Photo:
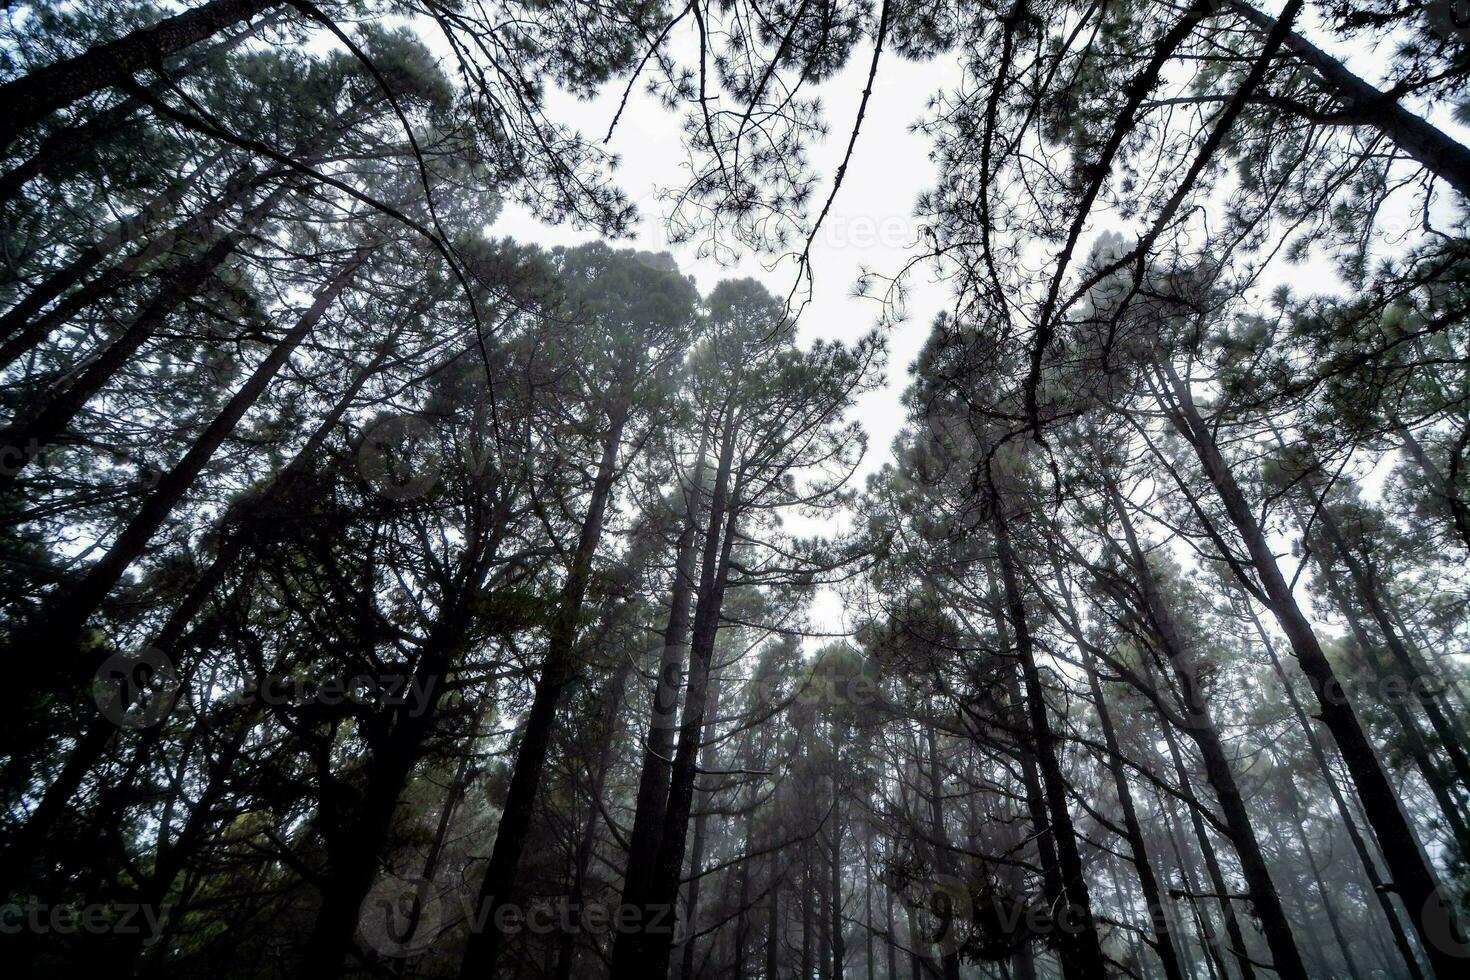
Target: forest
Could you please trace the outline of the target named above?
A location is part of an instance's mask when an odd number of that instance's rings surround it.
[[[6,0],[0,31],[0,947],[16,977],[800,980],[1453,980],[1470,975],[1470,10],[1461,0]],[[834,261],[854,222],[899,209],[905,233],[874,262]]]

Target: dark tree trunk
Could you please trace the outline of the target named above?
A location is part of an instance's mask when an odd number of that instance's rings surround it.
[[[1422,972],[1381,876],[1329,763],[1324,749],[1284,670],[1273,643],[1253,610],[1246,608],[1247,616],[1252,622],[1272,663],[1273,669],[1307,743],[1320,774],[1330,793],[1367,878],[1369,887],[1389,925],[1394,942],[1407,973],[1414,980],[1423,980]]]
[[[1470,825],[1466,821],[1464,810],[1451,778],[1442,771],[1439,761],[1434,757],[1419,721],[1396,692],[1387,692],[1380,702],[1393,717],[1402,736],[1404,752],[1413,762],[1438,805],[1441,814],[1462,851],[1470,854]],[[1328,563],[1318,563],[1324,588],[1348,626],[1372,678],[1380,682],[1390,678],[1401,679],[1391,664],[1385,664],[1379,655],[1378,646],[1370,635],[1335,568]]]
[[[1181,790],[1192,799],[1187,807],[1195,837],[1203,859],[1209,882],[1220,908],[1231,952],[1243,980],[1253,980],[1255,974],[1250,958],[1250,953],[1235,907],[1233,897],[1209,834],[1209,829],[1200,812],[1201,803],[1196,796],[1177,739],[1167,722],[1161,726]]]
[[[1059,930],[1058,938],[1067,980],[1105,980],[1105,967],[1074,827],[1068,806],[1066,782],[1057,753],[1057,741],[1048,720],[1045,692],[1033,653],[1028,622],[1006,520],[997,505],[993,525],[1003,588],[1025,689],[1030,731],[1042,778],[1066,904],[1057,913],[1069,917],[1066,928]]]
[[[1443,893],[1389,779],[1307,617],[1302,612],[1268,544],[1264,532],[1218,448],[1213,433],[1200,416],[1188,389],[1168,363],[1162,368],[1173,394],[1173,405],[1166,405],[1182,435],[1193,447],[1245,546],[1270,606],[1317,697],[1322,720],[1335,739],[1387,863],[1394,886],[1404,900],[1437,978],[1448,980],[1459,975],[1463,965],[1454,948],[1461,940],[1451,905]]]
[[[582,931],[586,880],[591,864],[601,800],[613,759],[614,749],[619,738],[619,717],[623,702],[623,692],[631,666],[630,661],[624,660],[608,683],[603,698],[603,709],[600,721],[600,743],[596,767],[590,787],[587,811],[574,857],[568,903],[576,918],[577,928],[563,929],[560,938],[555,976],[559,980],[571,980],[577,937]]]
[[[23,469],[47,447],[60,440],[77,414],[158,330],[175,310],[197,293],[211,275],[234,253],[244,239],[270,215],[278,202],[294,185],[285,182],[244,215],[236,228],[216,241],[212,246],[165,281],[156,295],[123,331],[99,352],[80,375],[24,421],[16,422],[0,433],[0,443],[9,453],[10,464],[0,470],[0,493],[12,487]]]
[[[1142,592],[1147,620],[1173,672],[1188,723],[1187,731],[1200,752],[1208,780],[1217,797],[1238,856],[1254,909],[1261,924],[1278,974],[1287,980],[1306,980],[1307,972],[1240,791],[1199,682],[1199,669],[1186,638],[1179,629],[1141,547],[1126,506],[1115,484],[1105,475],[1106,487],[1124,537],[1137,588]],[[1247,959],[1249,953],[1236,927],[1230,938],[1237,946],[1243,975],[1249,980],[1252,971]]]
[[[1419,469],[1431,489],[1449,508],[1452,524],[1461,542],[1470,550],[1470,508],[1460,496],[1456,488],[1433,461],[1415,434],[1401,421],[1395,417],[1393,421],[1394,428],[1405,451]]]
[[[489,863],[471,917],[471,930],[460,972],[466,980],[495,976],[500,946],[500,932],[495,926],[498,910],[509,902],[551,741],[557,707],[573,668],[578,621],[590,576],[593,557],[600,542],[606,509],[616,475],[619,446],[628,411],[622,406],[614,408],[577,547],[562,593],[521,739]]]
[[[1403,677],[1407,681],[1445,751],[1461,786],[1470,787],[1470,757],[1466,754],[1464,733],[1453,716],[1437,695],[1443,690],[1443,682],[1408,648],[1387,608],[1380,583],[1346,541],[1330,507],[1324,503],[1316,512],[1326,541],[1347,568],[1359,596],[1378,626],[1387,646]]]
[[[1119,799],[1126,833],[1135,870],[1151,920],[1155,939],[1154,947],[1162,964],[1167,980],[1185,980],[1179,958],[1164,912],[1162,893],[1152,867],[1128,782],[1111,717],[1096,670],[1096,664],[1090,654],[1085,654],[1084,662],[1100,725],[1110,757],[1109,767]]]
[[[778,873],[771,886],[769,897],[765,969],[765,976],[774,980],[780,976],[780,943],[781,939],[780,924],[780,894],[782,878]]]
[[[1284,774],[1284,795],[1288,804],[1287,823],[1307,863],[1316,893],[1351,980],[1361,980],[1363,975],[1355,960],[1349,943],[1343,931],[1333,899],[1323,881],[1319,867],[1304,829],[1304,819],[1293,778],[1289,772]]]
[[[135,274],[169,250],[190,231],[204,231],[207,238],[226,218],[232,208],[260,186],[260,175],[244,167],[225,183],[226,191],[192,216],[148,238],[140,248],[116,260],[95,277],[84,282],[84,278],[128,244],[139,240],[161,216],[174,208],[222,153],[147,203],[137,214],[107,227],[68,263],[44,279],[0,319],[0,337],[6,338],[0,349],[0,368],[7,368],[38,346],[57,329],[72,320],[77,314],[135,281]],[[39,311],[60,296],[61,300],[43,314]],[[159,270],[161,279],[173,274],[173,270]]]
[[[140,71],[161,66],[167,58],[230,27],[249,21],[262,12],[280,4],[282,0],[213,0],[205,5],[165,19],[149,27],[136,30],[119,39],[96,46],[76,56],[43,66],[0,86],[0,103],[9,107],[4,124],[0,124],[0,149],[7,147],[24,130],[54,112],[103,89],[127,80]]]
[[[619,931],[611,964],[611,980],[638,980],[667,973],[673,935],[672,925],[665,918],[676,905],[678,885],[684,861],[698,755],[704,729],[711,666],[728,571],[737,513],[731,486],[736,427],[733,410],[727,409],[720,439],[720,452],[710,503],[692,633],[688,676],[662,829],[639,921],[648,924],[659,918],[659,927]]]
[[[1291,55],[1316,72],[1327,90],[1344,104],[1339,124],[1368,126],[1378,131],[1408,156],[1454,188],[1463,198],[1470,199],[1470,150],[1428,122],[1405,109],[1389,94],[1379,90],[1354,74],[1343,64],[1292,30],[1286,34],[1283,46]],[[1277,23],[1276,17],[1261,11],[1245,0],[1225,0],[1224,6],[1242,16],[1264,33],[1269,33]]]
[[[703,444],[690,482],[684,486],[684,524],[677,542],[669,611],[650,709],[650,720],[645,742],[621,902],[624,907],[638,907],[644,903],[660,841],[667,798],[679,701],[679,685],[689,647],[690,605],[694,584],[700,502],[706,466],[705,449]],[[622,941],[621,932],[615,941]]]

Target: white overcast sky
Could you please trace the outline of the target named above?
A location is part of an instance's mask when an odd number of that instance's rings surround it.
[[[863,268],[891,275],[902,266],[917,235],[912,213],[917,196],[934,182],[926,138],[908,131],[921,116],[927,97],[942,84],[959,80],[952,58],[921,65],[885,56],[868,106],[863,128],[844,182],[812,250],[814,291],[797,325],[800,344],[819,338],[852,341],[877,325],[878,301],[853,297],[853,287]],[[665,109],[640,85],[635,87],[608,148],[620,158],[614,178],[641,213],[634,236],[617,244],[672,253],[682,273],[693,276],[703,294],[725,277],[748,276],[763,281],[776,296],[785,297],[796,280],[791,260],[768,269],[770,261],[747,254],[734,266],[698,256],[696,243],[670,246],[665,229],[665,206],[657,191],[687,183],[680,116]],[[869,434],[869,452],[862,471],[871,472],[889,458],[889,445],[903,422],[899,399],[906,382],[907,367],[921,345],[933,316],[943,303],[945,292],[922,272],[911,283],[917,288],[907,308],[912,316],[889,334],[890,354],[886,388],[866,395],[855,412]],[[845,70],[819,88],[831,133],[811,150],[815,172],[825,181],[814,196],[817,207],[825,199],[855,118],[871,55],[871,47],[857,50]],[[618,79],[593,101],[580,101],[557,91],[549,97],[549,115],[601,140],[613,118],[626,80]],[[596,240],[597,233],[541,223],[517,205],[509,205],[489,231],[548,246]]]
[[[863,270],[890,276],[903,267],[918,236],[912,212],[918,195],[935,182],[927,138],[909,131],[935,92],[956,87],[961,77],[954,54],[920,64],[884,55],[859,139],[843,184],[812,250],[814,290],[798,324],[799,344],[817,338],[854,340],[879,322],[878,302],[853,296],[854,284]],[[796,279],[790,261],[768,269],[768,260],[747,254],[732,266],[698,256],[695,243],[671,246],[665,231],[665,207],[657,192],[687,182],[680,115],[666,109],[640,85],[636,85],[608,148],[621,158],[614,178],[640,209],[633,235],[618,244],[672,252],[681,271],[694,277],[703,294],[724,277],[749,276],[763,281],[774,294],[785,297]],[[933,317],[948,302],[948,290],[921,267],[906,278],[906,319],[888,333],[889,356],[885,387],[863,396],[853,413],[867,431],[869,444],[861,475],[869,474],[891,460],[891,443],[905,421],[900,397],[908,382],[908,368],[926,336]],[[815,208],[825,199],[856,115],[871,56],[870,45],[855,50],[845,70],[818,88],[830,133],[810,150],[814,171],[824,181],[814,195]],[[614,116],[626,79],[617,79],[592,101],[581,101],[556,90],[549,93],[549,116],[600,140]],[[539,222],[519,206],[509,205],[488,231],[546,246],[581,243],[599,238],[598,233]],[[1372,82],[1381,82],[1389,39],[1346,47],[1324,43],[1309,7],[1297,28]],[[1336,286],[1331,265],[1318,255],[1304,266],[1277,265],[1245,299],[1252,303],[1283,282],[1299,291],[1325,291]],[[852,627],[837,593],[826,589],[812,605],[812,626],[821,632],[840,633]],[[1379,227],[1385,251],[1402,245],[1398,233],[1417,224],[1415,215],[1389,210]],[[1084,249],[1103,231],[1130,229],[1101,207],[1084,235]],[[695,37],[692,22],[671,35],[675,51],[692,65]],[[1467,131],[1439,110],[1432,120],[1464,141]],[[791,529],[814,534],[825,529],[805,521],[790,521]],[[1279,2],[1261,4],[1274,13]]]

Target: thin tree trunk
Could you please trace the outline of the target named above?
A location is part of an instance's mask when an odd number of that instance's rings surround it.
[[[833,777],[833,804],[830,822],[831,829],[828,862],[830,877],[828,889],[830,899],[831,939],[831,977],[835,980],[843,980],[846,954],[844,931],[841,868],[841,844],[843,833],[840,793],[835,771]],[[838,748],[834,743],[831,751],[835,765]]]
[[[1449,900],[1444,896],[1375,750],[1305,615],[1301,611],[1254,514],[1218,448],[1211,430],[1199,415],[1188,389],[1167,361],[1161,367],[1173,394],[1173,406],[1166,405],[1180,432],[1193,447],[1245,545],[1265,595],[1317,697],[1322,719],[1335,739],[1391,873],[1393,884],[1405,902],[1438,980],[1451,980],[1460,974],[1464,962],[1454,953],[1462,941]]]
[[[1200,751],[1208,780],[1217,797],[1239,859],[1255,912],[1261,923],[1278,974],[1285,980],[1306,980],[1307,973],[1278,892],[1271,876],[1247,809],[1198,680],[1199,671],[1187,641],[1178,626],[1141,548],[1126,505],[1110,475],[1104,474],[1104,482],[1124,536],[1137,588],[1142,592],[1150,624],[1173,671],[1189,724],[1186,730]],[[1230,937],[1237,946],[1243,976],[1249,980],[1253,972],[1248,961],[1249,954],[1237,927]],[[1226,924],[1233,925],[1233,915]]]
[[[669,609],[658,672],[653,689],[648,730],[645,741],[621,901],[623,907],[640,907],[645,901],[660,841],[667,798],[679,702],[679,685],[689,648],[690,602],[694,589],[699,514],[706,467],[706,447],[702,438],[694,473],[683,488],[684,524],[677,542]],[[614,943],[623,941],[621,931]]]
[[[1316,892],[1351,980],[1361,980],[1363,975],[1353,957],[1349,942],[1343,932],[1335,904],[1322,879],[1320,870],[1305,832],[1300,802],[1292,776],[1288,772],[1284,776],[1286,798],[1289,806],[1288,824],[1307,863]]]
[[[1119,799],[1126,833],[1135,870],[1152,923],[1155,942],[1154,947],[1162,964],[1167,980],[1184,980],[1183,970],[1164,913],[1162,894],[1151,864],[1124,767],[1120,763],[1121,755],[1111,717],[1092,656],[1084,650],[1084,663],[1099,722],[1110,757],[1109,767]]]
[[[942,781],[939,768],[936,735],[932,724],[926,724],[924,729],[927,757],[929,820],[935,868],[944,876],[952,876],[954,869],[944,817]],[[957,951],[944,950],[941,957],[944,980],[959,980],[959,960]],[[956,927],[953,921],[953,908],[947,906],[937,911],[941,918],[940,936],[948,936]]]
[[[110,264],[104,271],[83,283],[85,276],[108,261],[122,247],[138,240],[162,217],[171,211],[224,154],[220,153],[144,205],[138,213],[107,226],[68,263],[44,279],[0,318],[0,337],[6,338],[0,349],[0,368],[9,368],[83,310],[108,297],[135,280],[133,275],[170,249],[190,231],[203,231],[206,238],[223,222],[232,208],[259,187],[262,173],[242,167],[225,182],[225,191],[190,217],[150,237],[142,247]],[[39,312],[59,296],[61,300],[43,314]]]
[[[262,395],[288,360],[350,283],[375,246],[371,245],[361,248],[314,297],[312,303],[266,357],[176,465],[160,481],[128,526],[120,533],[106,553],[92,565],[79,584],[69,592],[53,620],[53,629],[65,623],[84,624],[129,566],[138,558],[156,531],[190,489],[212,457]]]
[[[621,931],[615,944],[611,967],[611,980],[635,980],[667,974],[673,936],[672,928],[646,928],[651,921],[675,908],[679,881],[684,862],[694,790],[694,780],[708,706],[711,665],[728,574],[737,513],[738,488],[731,489],[736,427],[734,410],[727,407],[720,440],[720,453],[711,497],[691,640],[690,663],[676,749],[669,779],[669,792],[659,846],[648,885],[647,900],[640,910],[645,929]]]
[[[765,977],[774,980],[780,976],[780,889],[782,877],[777,873],[770,890],[769,900],[765,968]]]
[[[1328,761],[1325,751],[1301,704],[1276,652],[1275,647],[1255,611],[1247,606],[1247,612],[1272,663],[1273,669],[1337,809],[1367,878],[1370,890],[1374,895],[1386,920],[1403,963],[1412,980],[1423,980],[1423,974],[1380,874]]]
[[[607,776],[612,766],[614,748],[620,736],[618,723],[623,701],[623,692],[631,665],[625,658],[607,684],[599,732],[600,744],[596,768],[589,790],[588,812],[583,825],[574,859],[572,881],[568,901],[576,916],[577,928],[561,930],[555,980],[570,980],[575,952],[575,939],[582,931],[586,876],[591,865],[597,822],[600,811],[599,804],[605,789]]]
[[[510,899],[549,748],[558,703],[572,673],[578,622],[615,477],[620,442],[628,410],[620,405],[613,409],[581,533],[562,592],[520,744],[486,873],[472,915],[471,931],[459,973],[466,980],[495,976],[500,947],[500,931],[495,926],[497,913]]]
[[[1253,980],[1254,972],[1250,959],[1250,952],[1237,916],[1229,888],[1205,823],[1198,809],[1201,805],[1195,794],[1176,738],[1168,722],[1160,726],[1165,739],[1181,790],[1194,801],[1186,806],[1211,886],[1220,907],[1232,953],[1243,980]],[[1224,976],[1229,976],[1222,968]]]
[[[1411,429],[1395,416],[1393,420],[1393,427],[1404,449],[1419,469],[1433,492],[1443,500],[1450,511],[1452,523],[1461,542],[1470,550],[1470,508],[1457,492],[1455,488],[1435,464]]]
[[[23,469],[45,449],[61,438],[77,414],[156,332],[176,309],[198,292],[210,276],[233,254],[243,240],[271,214],[280,198],[295,186],[287,180],[242,217],[237,227],[218,239],[207,251],[188,263],[162,285],[155,298],[142,309],[125,330],[98,352],[78,377],[27,418],[0,431],[0,442],[9,454],[8,465],[0,469],[0,493],[13,486]]]
[[[15,862],[29,855],[43,841],[48,839],[88,773],[96,766],[120,729],[109,719],[98,716],[74,746],[60,770],[50,778],[42,798],[18,832],[6,844],[4,855],[0,857],[0,884],[9,884],[20,866]],[[325,442],[368,379],[378,371],[392,349],[396,333],[380,346],[370,361],[361,368],[290,462],[254,497],[245,502],[234,517],[242,525],[248,524],[289,486],[290,481],[314,465]],[[216,554],[145,647],[158,649],[176,665],[180,664],[178,647],[184,633],[245,548],[250,536],[243,528],[229,533],[222,524],[216,536],[218,540]]]
[[[1441,770],[1439,763],[1433,756],[1419,722],[1398,696],[1386,696],[1380,700],[1395,720],[1403,738],[1405,752],[1413,762],[1438,805],[1440,812],[1462,850],[1470,854],[1470,825],[1466,821],[1464,811],[1451,779]],[[1370,636],[1335,569],[1328,564],[1319,563],[1322,583],[1334,604],[1347,623],[1372,677],[1380,681],[1397,676],[1392,666],[1384,663],[1378,654],[1377,647]]]
[[[1002,582],[1024,683],[1032,738],[1042,778],[1067,906],[1058,912],[1070,918],[1058,936],[1067,980],[1105,980],[1105,967],[1074,827],[1068,807],[1066,782],[1057,753],[1056,737],[1051,730],[1044,690],[1034,656],[1024,602],[1021,592],[1006,520],[997,506],[993,524]]]

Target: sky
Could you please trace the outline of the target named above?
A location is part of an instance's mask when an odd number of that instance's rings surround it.
[[[812,249],[813,291],[798,320],[798,344],[821,338],[852,342],[879,323],[879,301],[855,296],[854,286],[864,270],[892,276],[910,259],[919,235],[913,212],[917,196],[935,183],[928,138],[910,131],[934,93],[960,83],[958,57],[949,54],[922,64],[887,55],[881,60],[861,132],[842,185]],[[693,276],[703,294],[723,278],[749,276],[762,281],[776,295],[786,297],[796,281],[795,264],[747,254],[731,265],[698,254],[697,243],[671,245],[665,229],[665,208],[658,191],[687,183],[680,113],[669,111],[639,84],[633,89],[608,148],[621,159],[613,178],[640,210],[632,235],[617,244],[672,253],[682,273]],[[904,320],[888,331],[889,354],[885,385],[860,397],[853,414],[868,433],[868,448],[857,478],[862,479],[892,459],[891,444],[906,420],[900,399],[909,381],[909,367],[925,339],[934,316],[949,301],[948,289],[922,265],[907,274]],[[816,208],[827,196],[856,115],[871,57],[871,46],[855,49],[845,69],[815,90],[821,98],[830,133],[810,148],[813,171],[824,179],[814,195]],[[616,112],[627,80],[615,79],[595,100],[583,101],[555,89],[548,93],[548,116],[601,140]],[[549,246],[577,244],[602,237],[596,231],[543,223],[517,204],[509,204],[488,232]],[[1317,291],[1333,289],[1336,281],[1331,264],[1319,254],[1300,267],[1277,263],[1243,299],[1262,304],[1277,285]],[[1387,38],[1378,44],[1323,45],[1361,76],[1376,83],[1381,79]],[[835,590],[824,590],[812,604],[811,625],[820,634],[846,633],[852,625]],[[1380,215],[1379,240],[1384,251],[1395,250],[1419,217],[1406,209]],[[1083,237],[1084,250],[1102,232],[1136,230],[1100,205]],[[686,64],[697,63],[693,20],[672,34],[669,43]],[[800,518],[788,521],[788,529],[805,534],[834,530],[841,522],[818,524]],[[1432,121],[1463,139],[1467,131],[1439,110]],[[1313,41],[1322,42],[1310,11],[1298,27]]]
[[[929,141],[909,128],[920,119],[930,94],[959,80],[958,64],[952,56],[923,64],[888,56],[882,59],[861,132],[842,185],[812,249],[813,289],[797,323],[797,343],[804,346],[818,339],[852,342],[879,324],[879,301],[854,295],[855,284],[864,270],[892,276],[904,266],[919,235],[913,212],[917,196],[933,184],[935,170],[928,157]],[[786,297],[796,280],[795,264],[789,260],[770,267],[771,259],[745,254],[733,265],[698,255],[697,242],[671,245],[665,228],[666,206],[658,198],[659,190],[687,183],[680,115],[666,109],[640,85],[634,88],[608,148],[620,157],[614,180],[638,207],[640,217],[623,246],[671,253],[682,273],[693,276],[702,295],[724,278],[749,276],[762,282],[777,296]],[[908,369],[923,343],[935,314],[945,305],[948,290],[921,267],[909,274],[906,319],[889,330],[886,384],[861,396],[852,414],[867,432],[868,448],[857,477],[860,482],[892,459],[891,444],[905,422],[901,398],[908,383]],[[818,88],[831,132],[810,149],[813,171],[829,182],[843,156],[871,61],[871,46],[855,50],[845,69]],[[578,100],[560,91],[549,93],[548,116],[601,139],[614,116],[626,82],[621,78],[592,101]],[[549,246],[578,244],[603,237],[595,231],[542,223],[520,205],[508,204],[489,232]],[[809,610],[810,649],[855,627],[836,589],[822,588]],[[829,533],[842,525],[788,516],[787,529],[798,534]],[[819,206],[831,189],[825,182],[814,194]]]
[[[892,275],[905,263],[918,234],[912,213],[918,195],[933,184],[934,169],[928,158],[928,140],[908,130],[921,116],[927,98],[943,81],[959,79],[952,59],[920,64],[885,56],[868,106],[862,131],[841,189],[812,248],[813,293],[798,322],[798,343],[804,345],[816,339],[853,341],[878,324],[879,301],[854,297],[853,288],[863,268]],[[776,296],[785,297],[796,281],[794,263],[788,260],[770,268],[771,259],[746,254],[733,266],[697,254],[696,242],[670,246],[664,222],[666,208],[657,191],[687,183],[680,116],[665,109],[639,84],[633,92],[608,148],[621,158],[613,178],[640,210],[633,236],[616,244],[672,253],[682,273],[693,276],[703,294],[722,279],[748,276],[762,281]],[[907,371],[946,295],[944,288],[917,269],[907,320],[889,334],[890,352],[886,386],[863,397],[854,412],[869,434],[869,450],[861,473],[870,473],[892,458],[888,448],[902,425],[901,394],[907,383]],[[871,47],[855,51],[846,69],[819,88],[831,132],[811,149],[812,169],[826,181],[815,194],[818,205],[825,199],[855,118],[871,55]],[[600,139],[613,118],[626,81],[620,78],[593,101],[580,101],[559,91],[549,94],[548,116]],[[542,223],[521,206],[510,203],[489,231],[548,246],[577,244],[602,237],[593,231]]]

